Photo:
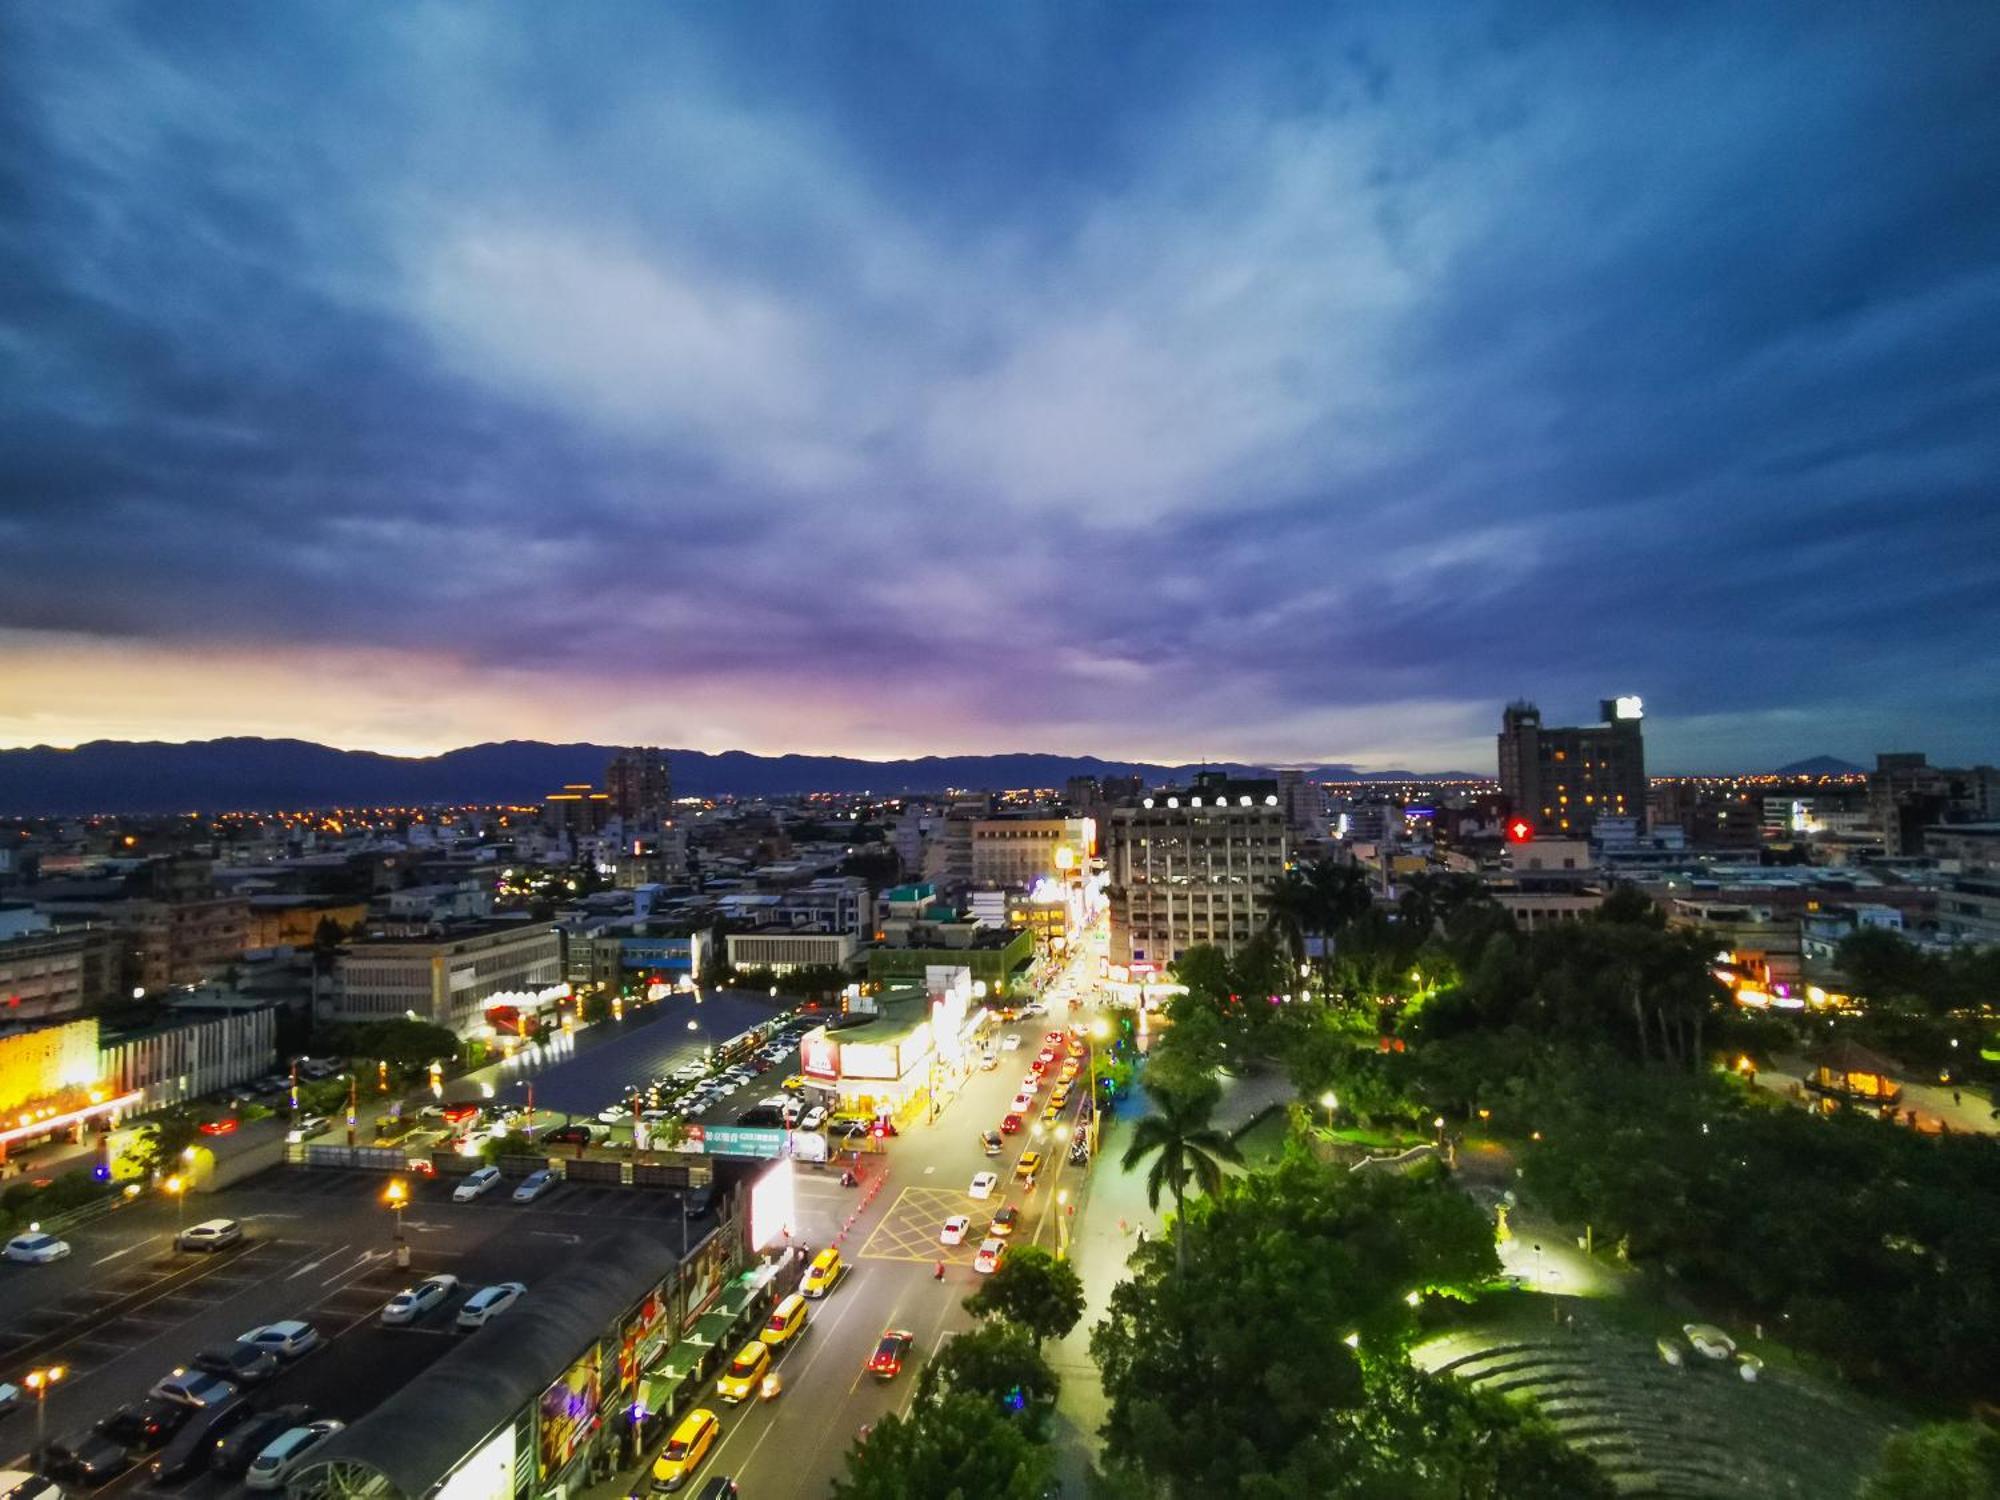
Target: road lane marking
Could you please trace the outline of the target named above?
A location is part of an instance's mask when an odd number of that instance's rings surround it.
[[[121,1258],[142,1248],[151,1241],[150,1235],[147,1240],[142,1240],[121,1250],[115,1251],[92,1262],[92,1266],[102,1265]]]
[[[286,1279],[295,1279],[321,1266],[334,1259],[350,1247],[344,1243],[335,1249],[307,1262],[289,1274]]]

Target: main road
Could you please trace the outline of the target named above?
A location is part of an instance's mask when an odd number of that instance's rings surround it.
[[[1064,1019],[1063,1004],[1050,1017],[1025,1019],[1000,1029],[1021,1039],[1015,1049],[998,1051],[998,1067],[976,1072],[933,1122],[908,1128],[883,1155],[863,1157],[861,1187],[842,1189],[835,1172],[800,1172],[800,1235],[816,1248],[835,1242],[851,1266],[842,1282],[813,1308],[808,1333],[778,1364],[783,1393],[768,1403],[728,1407],[710,1396],[703,1401],[722,1419],[723,1437],[699,1476],[728,1475],[761,1500],[822,1500],[844,1467],[845,1455],[861,1430],[910,1405],[920,1365],[975,1320],[960,1305],[983,1279],[972,1267],[977,1247],[994,1212],[1006,1203],[1021,1209],[1021,1222],[1010,1243],[1060,1249],[1084,1170],[1067,1161],[1068,1140],[1090,1075],[1080,1074],[1070,1105],[1053,1127],[1038,1127],[1050,1087],[1037,1094],[1036,1127],[1008,1137],[1001,1156],[986,1157],[980,1136],[999,1126],[1045,1034]],[[885,1382],[864,1367],[884,1331],[907,1330],[916,1338],[901,1374]],[[942,1245],[939,1229],[954,1213],[970,1216],[973,1228],[960,1247]],[[990,1199],[975,1200],[967,1188],[980,1171],[995,1171],[1002,1181]],[[1020,1156],[1029,1149],[1043,1153],[1031,1187],[1015,1177]],[[1065,970],[1051,985],[1051,998],[1074,991],[1078,978]]]

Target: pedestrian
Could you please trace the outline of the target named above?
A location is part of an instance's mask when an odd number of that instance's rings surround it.
[[[1147,1242],[1148,1236],[1144,1225],[1138,1227],[1137,1232],[1137,1243],[1143,1245]]]
[[[1952,1096],[1954,1105],[1960,1105],[1962,1102],[1960,1090],[1954,1089]]]
[[[943,1281],[945,1271],[944,1263],[940,1260],[936,1262],[934,1273],[934,1280]]]

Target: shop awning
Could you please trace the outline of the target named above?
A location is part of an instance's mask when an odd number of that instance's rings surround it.
[[[689,1341],[713,1346],[720,1344],[730,1337],[737,1321],[738,1312],[722,1311],[711,1311],[697,1321]]]

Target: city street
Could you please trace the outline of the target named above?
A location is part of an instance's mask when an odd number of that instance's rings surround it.
[[[800,1237],[816,1249],[837,1242],[852,1267],[832,1293],[814,1306],[807,1335],[779,1365],[784,1392],[773,1402],[732,1407],[708,1400],[723,1424],[723,1436],[700,1476],[727,1474],[760,1500],[822,1500],[843,1467],[845,1452],[861,1429],[909,1406],[920,1364],[973,1320],[959,1305],[981,1279],[971,1263],[987,1223],[1004,1202],[1023,1211],[1012,1243],[1057,1250],[1064,1237],[1065,1199],[1072,1208],[1088,1173],[1067,1163],[1067,1142],[1084,1089],[1077,1088],[1061,1122],[1050,1130],[1010,1136],[1001,1156],[985,1157],[979,1135],[997,1127],[1044,1034],[1062,1022],[1062,1006],[1052,1004],[1050,1016],[1022,1020],[1001,1029],[1023,1037],[1019,1049],[1000,1052],[996,1069],[975,1072],[934,1123],[911,1126],[879,1157],[864,1157],[862,1187],[843,1190],[834,1169],[800,1171]],[[882,1333],[908,1329],[916,1338],[902,1374],[888,1382],[869,1375],[864,1367]],[[1015,1165],[1026,1150],[1041,1150],[1046,1163],[1030,1191],[1014,1180]],[[959,1212],[974,1222],[963,1246],[944,1246],[937,1237],[944,1220]],[[966,1188],[980,1171],[995,1171],[1002,1181],[989,1200],[974,1200]],[[845,1220],[873,1192],[851,1227]],[[942,1283],[933,1278],[939,1260],[947,1266]],[[1059,977],[1050,994],[1069,991]]]

